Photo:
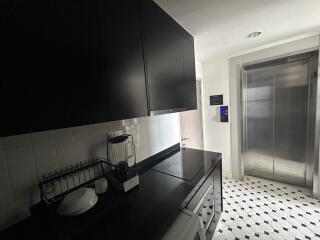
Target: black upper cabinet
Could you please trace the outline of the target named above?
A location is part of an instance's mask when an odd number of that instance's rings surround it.
[[[40,8],[47,9],[45,3],[41,1],[16,1],[8,0],[1,2],[0,14],[1,18],[0,25],[1,29],[0,46],[1,69],[0,74],[0,95],[1,119],[0,132],[1,136],[5,136],[32,131],[31,123],[32,121],[31,102],[32,93],[31,82],[38,78],[41,74],[43,65],[45,46],[43,39],[43,32],[46,28],[44,23],[46,15],[43,11],[39,11]],[[40,18],[44,21],[39,21]]]
[[[193,37],[188,33],[164,11],[155,3],[149,0],[141,0],[142,11],[141,16],[142,22],[145,57],[149,104],[149,111],[167,110],[181,108],[186,109],[192,109],[196,108],[195,71],[195,63],[194,54]]]
[[[101,75],[102,69],[99,40],[100,35],[99,28],[99,20],[97,14],[97,5],[96,1],[76,0],[60,0],[54,1],[32,0],[14,0],[8,2],[2,10],[6,12],[4,27],[4,38],[0,41],[5,41],[5,44],[1,44],[1,51],[6,53],[2,55],[4,63],[1,79],[1,107],[4,111],[1,127],[1,136],[25,133],[36,131],[55,129],[92,123],[93,116],[89,114],[92,109],[91,101],[96,96],[97,82]]]
[[[188,33],[185,31],[183,31],[182,36],[184,36],[183,39],[183,74],[185,90],[186,100],[186,109],[188,110],[192,110],[197,109],[197,101],[196,80],[195,62],[194,47],[194,40],[192,36]]]
[[[102,48],[103,70],[102,77],[99,81],[102,83],[100,95],[103,99],[103,105],[108,104],[108,120],[115,120],[124,119],[147,116],[148,112],[146,90],[144,66],[142,45],[139,14],[139,6],[137,0],[123,0],[111,1],[99,0],[99,14],[101,22],[102,33],[101,44]]]
[[[107,108],[103,109],[93,108],[97,106],[92,104],[97,95],[97,90],[100,86],[97,80],[101,78],[102,67],[99,40],[100,35],[99,28],[99,20],[97,14],[97,2],[94,0],[90,1],[82,0],[57,0],[49,3],[47,9],[43,8],[37,10],[45,12],[46,17],[43,21],[46,29],[42,29],[42,40],[45,45],[43,49],[35,47],[35,49],[42,57],[35,60],[37,63],[34,67],[34,71],[38,72],[37,77],[31,80],[32,100],[32,130],[37,131],[75,126],[92,123],[94,119],[93,112],[102,116],[107,117]],[[41,68],[37,68],[40,64]]]
[[[36,83],[33,89],[38,89],[37,99],[45,98],[43,102],[46,106],[35,103],[34,106],[38,106],[36,112],[41,113],[45,108],[45,114],[41,114],[40,119],[36,119],[33,129],[38,130],[50,129],[96,123],[136,117],[147,116],[147,106],[143,56],[138,7],[138,2],[129,0],[113,1],[95,0],[91,1],[83,0],[58,0],[49,10],[49,35],[48,40],[51,52],[48,56],[50,64],[48,71],[51,76],[46,76],[45,81]],[[50,87],[45,87],[51,83]]]
[[[129,118],[147,116],[148,112],[147,103],[142,45],[139,14],[139,5],[136,1],[124,0],[118,1],[88,0],[59,0],[55,1],[31,0],[9,0],[4,3],[1,11],[3,36],[1,42],[2,59],[5,63],[1,72],[0,92],[2,114],[0,135],[3,136],[89,124]]]
[[[1,115],[0,136],[5,136],[124,119],[147,116],[150,111],[173,109],[177,108],[194,109],[196,105],[195,88],[193,37],[189,34],[151,0],[119,0],[115,1],[97,0],[57,0],[53,1],[41,0],[3,0],[1,4],[1,30],[0,47],[2,63],[0,74],[0,99]]]
[[[149,104],[149,110],[152,111],[163,110],[177,108],[185,108],[186,102],[184,89],[183,68],[183,50],[182,52],[183,39],[181,36],[180,26],[156,4],[152,1],[144,0],[146,1],[142,1],[142,22],[144,43],[148,90]]]

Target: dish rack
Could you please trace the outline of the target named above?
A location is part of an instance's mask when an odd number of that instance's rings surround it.
[[[84,187],[92,186],[97,179],[108,176],[106,175],[110,170],[110,165],[103,159],[93,159],[81,162],[74,165],[67,166],[66,168],[57,170],[49,173],[42,176],[42,179],[39,183],[41,201],[49,204],[54,203],[65,197],[69,193],[79,188]]]

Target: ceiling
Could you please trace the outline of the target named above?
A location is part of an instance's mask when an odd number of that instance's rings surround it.
[[[320,0],[154,0],[160,6],[195,37],[196,58],[201,61],[206,61],[215,56],[225,55],[230,56],[267,44],[305,34],[313,34],[320,33]],[[249,39],[245,36],[254,31],[263,31],[263,35],[255,39]]]

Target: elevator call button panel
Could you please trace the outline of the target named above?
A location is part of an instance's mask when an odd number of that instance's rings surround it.
[[[228,106],[221,106],[220,109],[220,121],[223,122],[228,122]]]

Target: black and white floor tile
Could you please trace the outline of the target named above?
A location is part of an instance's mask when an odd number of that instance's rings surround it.
[[[247,239],[272,239],[277,240],[320,239],[320,201],[311,198],[310,191],[304,188],[289,185],[252,177],[247,177],[244,181],[227,178],[223,178],[224,200],[224,211],[221,216],[216,230],[213,239],[217,240],[228,239],[226,240]]]

